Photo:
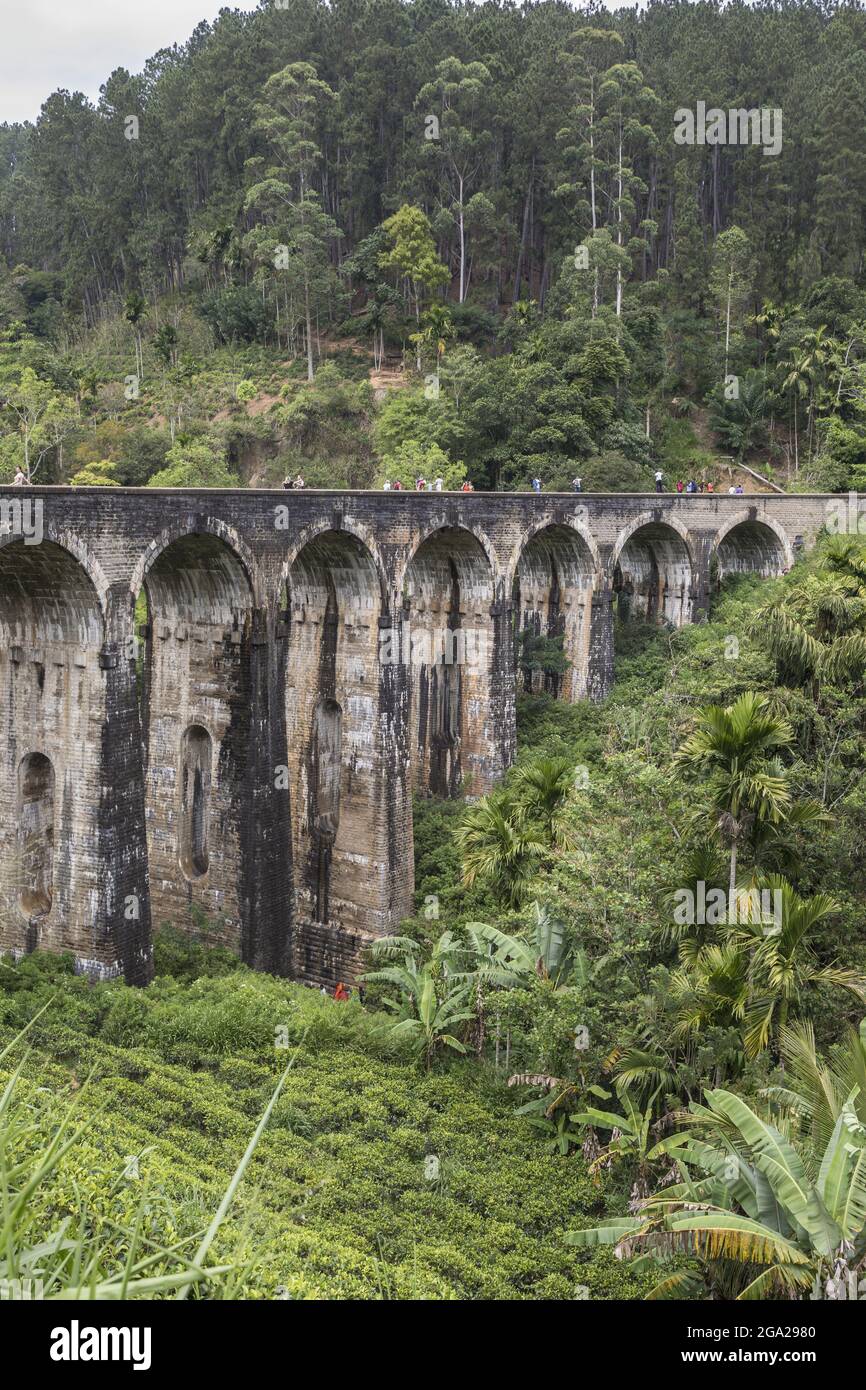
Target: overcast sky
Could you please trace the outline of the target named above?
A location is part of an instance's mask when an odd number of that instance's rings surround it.
[[[122,66],[132,73],[140,72],[147,58],[161,48],[186,41],[199,21],[215,19],[222,7],[249,12],[258,8],[258,0],[237,0],[227,5],[219,0],[0,0],[0,123],[37,119],[42,102],[57,88],[82,91],[95,102],[100,87],[114,69]],[[609,9],[616,8],[627,0],[603,0]]]
[[[200,20],[214,20],[222,7],[250,12],[258,8],[258,0],[173,0],[0,0],[0,123],[36,119],[43,101],[57,88],[82,91],[93,100],[98,98],[99,88],[113,70],[121,66],[133,73],[140,72],[147,58],[161,48],[186,41]]]

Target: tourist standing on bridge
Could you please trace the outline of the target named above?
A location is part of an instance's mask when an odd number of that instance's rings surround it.
[[[383,484],[383,490],[391,490],[391,483],[387,478]]]
[[[26,485],[27,481],[26,476],[19,466],[13,481],[13,485],[18,486]]]
[[[662,470],[656,470],[655,475],[655,489],[658,494],[664,491],[663,480],[663,474]]]
[[[532,490],[536,493],[541,493],[541,482],[538,477],[534,477],[531,482]]]
[[[582,490],[582,479],[578,476],[573,479],[572,485],[575,493],[580,493]]]

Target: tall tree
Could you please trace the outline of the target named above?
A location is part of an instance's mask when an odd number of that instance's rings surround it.
[[[316,70],[310,63],[294,63],[271,76],[265,84],[262,103],[258,105],[256,126],[273,151],[279,163],[268,166],[259,156],[247,161],[247,168],[255,180],[246,195],[244,207],[268,213],[287,238],[283,251],[276,251],[276,270],[288,270],[296,263],[302,291],[308,380],[312,381],[315,373],[313,351],[313,318],[336,288],[329,258],[329,245],[342,234],[333,218],[323,209],[319,193],[313,185],[314,172],[321,161],[321,151],[314,137],[321,108],[336,98],[330,86],[318,78]]]
[[[466,206],[474,184],[478,177],[491,142],[491,76],[486,66],[477,61],[466,64],[456,57],[450,57],[437,65],[434,79],[420,88],[415,104],[424,113],[433,117],[438,125],[429,131],[433,137],[424,143],[441,169],[448,192],[448,201],[457,221],[459,253],[459,303],[464,301],[466,290]]]
[[[716,300],[724,327],[724,377],[728,378],[731,355],[732,337],[739,324],[753,283],[754,263],[752,247],[745,233],[739,227],[732,227],[719,235],[714,245],[710,282],[711,289]]]

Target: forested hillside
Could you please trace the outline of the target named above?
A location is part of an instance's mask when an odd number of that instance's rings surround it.
[[[35,125],[0,127],[0,310],[4,477],[20,465],[39,482],[78,476],[89,482],[272,482],[300,469],[311,483],[360,486],[421,472],[484,486],[568,485],[577,460],[587,488],[644,488],[659,461],[669,476],[729,480],[719,471],[745,458],[786,486],[841,489],[866,477],[863,362],[866,325],[862,256],[866,168],[863,140],[866,17],[854,4],[653,4],[645,11],[576,10],[560,2],[523,5],[282,0],[249,15],[227,11],[184,44],[154,55],[141,74],[111,73],[96,107],[75,91],[50,94]],[[778,144],[678,143],[676,112],[699,104],[775,112]]]

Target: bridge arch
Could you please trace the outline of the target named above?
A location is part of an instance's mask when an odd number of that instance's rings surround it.
[[[410,762],[413,786],[424,795],[457,796],[466,777],[473,795],[486,791],[500,768],[490,703],[496,641],[494,605],[497,597],[497,572],[490,543],[468,528],[445,524],[427,531],[417,544],[402,573],[403,604],[400,659],[409,666]]]
[[[621,620],[665,623],[678,628],[691,620],[693,578],[696,568],[693,543],[687,529],[675,515],[666,515],[664,520],[648,510],[636,518],[619,534],[610,559],[611,586]]]
[[[406,587],[415,558],[429,540],[439,538],[446,532],[454,534],[463,549],[467,543],[466,538],[470,538],[484,555],[493,580],[494,588],[500,583],[502,576],[496,548],[487,532],[481,527],[452,519],[445,518],[441,517],[432,521],[415,535],[411,546],[397,574],[398,590],[405,593]]]
[[[287,552],[282,565],[280,587],[281,597],[288,582],[290,572],[298,556],[310,543],[323,536],[345,536],[351,538],[366,551],[375,569],[383,607],[388,607],[388,585],[375,535],[371,529],[355,522],[342,520],[339,526],[335,526],[333,521],[322,519],[303,528],[295,537]]]
[[[261,605],[262,595],[256,563],[252,552],[235,529],[220,519],[210,516],[190,516],[166,528],[153,539],[137,560],[130,582],[130,592],[134,601],[138,596],[149,572],[168,548],[184,538],[197,535],[212,536],[221,541],[234,554],[244,571],[257,606]]]
[[[238,947],[248,895],[244,880],[249,804],[248,772],[251,747],[254,690],[252,658],[256,573],[252,560],[230,527],[211,518],[198,518],[160,533],[139,560],[130,587],[133,607],[142,588],[147,603],[140,687],[145,773],[145,807],[152,904],[155,921],[188,922],[193,905],[205,913],[223,944]]]
[[[296,889],[302,935],[310,924],[381,934],[389,929],[389,864],[387,759],[382,746],[384,707],[380,674],[380,621],[386,611],[384,578],[371,548],[352,530],[317,527],[294,547],[286,571],[287,614],[286,721]]]
[[[43,550],[48,545],[68,553],[88,578],[96,596],[103,619],[108,612],[110,588],[109,582],[101,565],[90,547],[84,544],[72,530],[58,527],[46,519],[44,526],[44,537],[38,544],[28,543],[17,534],[0,534],[0,550],[11,545],[25,545],[27,553]]]
[[[794,562],[793,548],[783,528],[774,518],[764,515],[758,518],[754,508],[741,510],[726,520],[713,539],[711,546],[711,560],[715,561],[716,578],[719,583],[732,574],[754,573],[767,577],[775,577],[790,569]]]
[[[0,947],[60,949],[69,940],[90,948],[94,932],[94,906],[100,895],[100,869],[97,853],[102,786],[102,727],[107,717],[106,680],[101,664],[105,630],[106,583],[99,567],[83,547],[70,538],[63,545],[50,534],[37,545],[13,535],[0,542],[0,688],[2,692],[4,740],[0,756]]]
[[[581,526],[551,518],[532,527],[523,540],[511,570],[510,593],[515,634],[525,634],[520,650],[528,657],[527,644],[533,638],[562,638],[562,653],[569,665],[562,673],[531,671],[527,663],[517,675],[526,690],[542,690],[574,702],[586,693],[590,645],[592,598],[600,572],[598,549],[592,536]]]

